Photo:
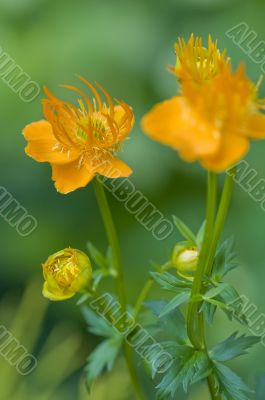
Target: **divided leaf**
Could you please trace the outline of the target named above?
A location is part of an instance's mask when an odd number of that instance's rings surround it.
[[[188,339],[187,332],[187,328],[185,319],[181,312],[178,308],[174,310],[169,312],[164,316],[160,316],[160,315],[167,305],[166,301],[157,300],[155,301],[151,301],[145,302],[145,306],[149,308],[157,319],[154,326],[153,324],[151,327],[154,332],[155,330],[155,334],[162,334],[165,338],[165,334],[170,336],[170,340],[173,339],[175,340],[174,345],[177,343],[182,345],[186,343]]]
[[[217,385],[219,393],[223,395],[226,400],[249,400],[250,396],[251,390],[244,382],[240,377],[229,368],[221,363],[215,362],[214,367],[215,376],[217,379]]]
[[[88,324],[88,331],[96,335],[104,337],[111,338],[119,336],[118,332],[112,327],[110,323],[105,320],[102,316],[98,315],[89,308],[87,307],[83,307],[83,313],[85,320]]]
[[[104,341],[96,347],[96,349],[90,354],[86,368],[86,384],[89,391],[93,382],[104,370],[110,371],[111,370],[116,359],[118,355],[122,345],[122,337],[114,337]]]
[[[211,366],[208,358],[205,352],[197,351],[190,347],[186,346],[183,346],[178,350],[176,346],[176,350],[175,360],[171,367],[165,374],[163,378],[157,387],[158,390],[157,395],[158,400],[174,399],[177,390],[182,386],[184,391],[187,392],[189,386],[197,382],[202,379],[205,379],[211,372]]]
[[[215,257],[212,276],[214,280],[219,281],[229,272],[234,269],[238,266],[238,262],[236,258],[236,256],[234,252],[234,242],[233,238],[230,238],[220,245],[218,249]]]
[[[260,338],[256,336],[247,336],[244,334],[238,337],[238,332],[235,332],[229,337],[224,341],[215,346],[210,352],[209,354],[211,358],[216,361],[222,362],[231,360],[242,355],[248,354],[248,349],[249,349],[260,341]]]
[[[163,289],[171,291],[178,291],[181,289],[186,288],[190,289],[192,285],[192,282],[184,278],[181,278],[177,276],[175,276],[167,272],[160,273],[158,272],[151,272],[150,274],[153,278],[162,288]]]
[[[160,318],[168,314],[177,308],[181,305],[187,302],[190,296],[190,291],[182,291],[184,292],[180,293],[173,298],[173,299],[168,302],[162,310],[159,315]]]
[[[205,301],[201,307],[201,311],[204,311],[206,318],[209,323],[212,323],[213,317],[216,311],[217,307],[221,309],[227,316],[230,320],[234,319],[238,321],[243,325],[247,325],[247,319],[244,313],[244,305],[243,298],[239,294],[234,287],[227,283],[219,282],[221,283],[217,283],[204,294],[203,298]]]

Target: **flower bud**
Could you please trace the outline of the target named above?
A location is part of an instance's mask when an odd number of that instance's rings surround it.
[[[172,258],[172,263],[176,268],[179,274],[186,278],[192,278],[193,275],[197,268],[198,261],[199,255],[199,251],[197,247],[193,246],[187,246],[179,244],[176,244],[173,251]]]
[[[74,296],[77,292],[81,292],[86,288],[88,288],[92,277],[92,269],[90,261],[87,255],[81,251],[76,249],[68,248],[57,252],[49,257],[46,262],[42,264],[43,274],[45,281],[43,287],[43,296],[49,299],[56,301],[68,299]]]

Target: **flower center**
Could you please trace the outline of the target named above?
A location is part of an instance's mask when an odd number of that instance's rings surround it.
[[[48,273],[52,275],[58,285],[64,288],[65,288],[69,287],[72,283],[78,276],[80,273],[80,269],[76,264],[73,259],[73,257],[58,257],[53,263],[47,266],[46,267]]]
[[[111,130],[109,124],[107,117],[98,112],[94,112],[90,119],[90,122],[92,130],[93,137],[100,143],[104,145],[113,141],[113,135]]]

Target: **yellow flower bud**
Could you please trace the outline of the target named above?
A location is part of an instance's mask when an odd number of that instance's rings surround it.
[[[68,299],[74,296],[78,292],[82,291],[89,286],[92,276],[92,269],[90,261],[86,254],[79,250],[70,248],[65,249],[57,252],[49,257],[46,262],[42,264],[43,274],[45,281],[43,287],[43,296],[49,299],[56,301]]]
[[[195,272],[198,264],[199,252],[198,248],[194,246],[187,246],[179,244],[176,244],[173,251],[172,258],[172,263],[176,268],[179,274],[186,278],[191,279]]]

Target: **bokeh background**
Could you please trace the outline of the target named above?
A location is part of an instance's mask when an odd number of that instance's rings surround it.
[[[135,170],[131,180],[168,219],[175,213],[196,230],[203,220],[205,189],[205,172],[196,164],[185,164],[174,151],[151,141],[140,132],[139,119],[154,103],[175,94],[177,90],[175,78],[166,71],[166,65],[174,63],[173,45],[178,36],[188,37],[192,31],[206,38],[209,33],[218,41],[220,49],[227,48],[235,66],[244,60],[250,77],[257,81],[261,73],[260,65],[254,63],[224,33],[240,22],[245,22],[257,33],[259,40],[265,40],[265,27],[264,22],[265,4],[263,0],[124,0],[0,0],[0,46],[41,86],[46,85],[60,97],[65,95],[64,89],[57,87],[61,83],[78,84],[74,74],[80,73],[92,81],[100,82],[114,97],[123,99],[133,106],[136,116],[136,125],[120,156]],[[52,399],[127,399],[121,391],[112,391],[126,382],[126,377],[122,377],[123,368],[119,366],[112,378],[106,376],[90,396],[85,393],[81,377],[86,356],[96,343],[96,339],[86,333],[86,328],[74,300],[50,304],[41,297],[42,274],[40,264],[52,253],[69,245],[86,251],[86,241],[90,240],[102,250],[106,250],[107,243],[91,185],[66,196],[58,194],[53,187],[49,165],[36,163],[24,154],[25,142],[20,132],[27,123],[42,118],[41,100],[42,94],[31,103],[25,103],[0,80],[1,161],[0,182],[38,221],[38,228],[28,237],[23,238],[3,220],[0,220],[1,254],[0,286],[1,290],[0,321],[14,331],[24,344],[38,354],[41,365],[35,378],[27,381],[27,390],[23,380],[18,381],[21,388],[17,398]],[[258,203],[240,188],[236,187],[233,203],[225,231],[226,236],[234,235],[242,269],[234,272],[230,279],[257,306],[260,313],[265,313],[264,289],[265,273],[265,214]],[[175,231],[167,240],[159,242],[134,219],[117,200],[109,196],[122,245],[129,300],[133,302],[147,277],[151,261],[162,262],[167,260],[174,243],[180,238]],[[254,385],[258,375],[265,372],[264,360],[265,350],[260,344],[249,356],[234,363],[235,369]],[[265,178],[265,143],[260,142],[252,145],[247,160],[258,172],[260,178]],[[15,398],[9,391],[19,378],[1,362],[0,375],[6,383],[1,398],[7,400]],[[209,340],[226,337],[233,328],[222,316],[218,316]],[[202,386],[190,395],[189,399],[206,400],[208,395]],[[179,399],[188,398],[179,392]],[[157,290],[155,297],[164,295]],[[265,94],[263,84],[260,93]]]

